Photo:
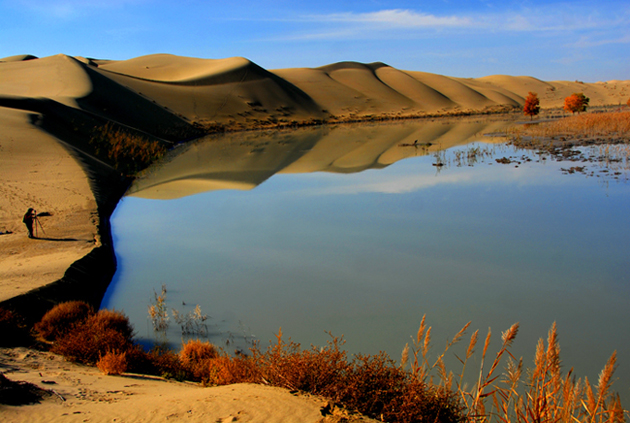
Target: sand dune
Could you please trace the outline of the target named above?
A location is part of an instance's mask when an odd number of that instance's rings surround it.
[[[542,108],[561,107],[565,97],[574,92],[582,92],[591,99],[591,106],[625,103],[630,93],[629,81],[589,84],[565,81],[545,82],[531,77],[498,75],[475,79],[457,78],[416,71],[399,70],[382,63],[341,62],[316,68],[266,70],[245,58],[203,59],[161,54],[156,54],[119,61],[92,59],[60,55],[37,59],[29,55],[14,56],[0,60],[0,98],[7,96],[50,99],[159,136],[169,138],[155,128],[178,125],[183,128],[186,124],[220,125],[242,129],[315,120],[345,121],[378,117],[410,117],[428,115],[510,110],[521,108],[528,91],[538,92]]]

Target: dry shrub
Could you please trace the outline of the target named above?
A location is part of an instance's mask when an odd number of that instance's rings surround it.
[[[133,331],[127,316],[119,312],[106,310],[101,310],[73,328],[66,336],[59,338],[53,346],[52,351],[74,361],[92,365],[96,364],[100,356],[108,352],[115,352],[122,353],[134,348],[132,340]]]
[[[93,308],[87,303],[80,301],[71,301],[58,304],[48,311],[39,322],[35,324],[34,328],[42,338],[48,341],[54,341],[72,331],[74,327],[82,323],[90,316],[94,314]]]
[[[192,376],[182,364],[180,360],[180,355],[162,346],[155,346],[148,354],[149,363],[151,368],[147,373],[155,374],[168,379],[185,380],[192,380]]]
[[[106,375],[119,375],[123,373],[127,370],[127,354],[124,352],[113,352],[111,351],[100,357],[100,358],[96,364],[98,368],[102,372]]]
[[[204,342],[197,340],[190,340],[183,345],[179,355],[179,359],[184,369],[196,380],[207,380],[209,377],[209,367],[208,362],[213,359],[217,358],[219,354],[216,347],[208,342]]]
[[[260,373],[254,362],[250,359],[246,357],[232,357],[225,355],[206,361],[205,364],[207,365],[205,373],[201,379],[204,384],[213,385],[225,385],[237,383],[255,383],[260,381]]]
[[[181,362],[185,366],[193,366],[202,361],[218,357],[218,350],[214,345],[208,342],[204,342],[197,340],[189,340],[187,343],[183,344],[182,348],[179,354]]]
[[[384,352],[371,356],[357,356],[353,361],[348,361],[345,351],[341,350],[342,340],[333,337],[326,347],[301,350],[300,345],[291,341],[284,343],[280,331],[277,344],[271,345],[264,353],[253,348],[253,359],[261,378],[269,384],[296,390],[300,390],[323,396],[370,417],[386,421],[407,422],[425,421],[436,422],[458,422],[463,420],[460,406],[454,393],[446,388],[431,387],[397,365]]]
[[[314,347],[308,350],[302,350],[299,343],[291,341],[284,343],[281,330],[277,336],[277,344],[271,345],[264,354],[254,349],[254,360],[262,373],[262,377],[272,385],[285,387],[294,390],[301,390],[316,394],[324,395],[326,390],[330,387],[339,385],[349,365],[347,360],[346,353],[340,347],[345,342],[336,338],[329,342],[327,346],[321,349]]]

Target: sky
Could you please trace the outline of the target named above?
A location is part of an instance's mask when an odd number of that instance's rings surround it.
[[[630,0],[564,1],[461,0],[403,1],[366,0],[252,1],[248,0],[220,1],[181,0],[174,2],[159,0],[0,0],[0,58],[27,53],[41,57],[59,54],[104,59],[121,60],[157,53],[212,59],[242,56],[267,69],[317,67],[342,61],[383,62],[398,69],[428,72],[457,77],[479,77],[498,74],[534,76],[543,80],[577,80],[588,82],[630,79]]]

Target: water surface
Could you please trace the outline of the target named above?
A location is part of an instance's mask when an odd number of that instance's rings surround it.
[[[209,317],[206,323],[211,341],[229,348],[246,348],[252,338],[267,344],[279,330],[304,345],[324,345],[332,335],[345,337],[348,352],[372,354],[384,349],[396,360],[425,315],[433,330],[434,354],[468,321],[484,335],[491,326],[497,343],[501,332],[517,321],[521,326],[513,351],[531,366],[537,341],[557,321],[565,369],[575,366],[576,374],[594,380],[612,352],[617,349],[620,365],[617,389],[626,395],[630,386],[630,341],[626,324],[629,320],[630,190],[625,174],[615,179],[588,163],[594,175],[564,174],[559,170],[573,165],[514,150],[483,134],[504,130],[505,122],[433,122],[306,129],[294,132],[241,134],[201,141],[186,147],[147,174],[121,202],[111,220],[119,268],[102,306],[122,310],[129,315],[141,339],[155,338],[147,313],[154,292],[166,285],[168,306],[187,314],[198,304]],[[168,338],[175,344],[181,342],[182,334],[171,318]],[[500,165],[494,159],[508,156],[519,161]],[[460,159],[475,151],[472,159]]]

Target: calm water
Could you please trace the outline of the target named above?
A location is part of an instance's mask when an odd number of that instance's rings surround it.
[[[120,203],[111,220],[119,269],[102,305],[128,313],[140,339],[156,339],[146,312],[155,291],[166,285],[168,306],[186,314],[198,304],[207,316],[208,339],[227,348],[246,348],[253,338],[265,345],[281,327],[284,335],[306,346],[325,344],[331,335],[344,336],[348,352],[374,353],[385,349],[395,360],[416,332],[424,313],[433,329],[433,353],[439,353],[447,341],[467,322],[484,337],[489,326],[498,344],[501,332],[517,321],[522,326],[512,352],[532,365],[536,342],[557,322],[565,370],[574,367],[577,375],[594,380],[613,350],[619,353],[616,389],[630,395],[630,259],[630,185],[624,172],[616,180],[590,163],[585,166],[594,176],[561,173],[560,169],[577,165],[531,156],[532,161],[523,161],[525,155],[482,135],[502,130],[506,123],[440,122],[311,129],[288,133],[243,134],[203,141],[187,147],[147,174]],[[174,345],[181,342],[182,334],[172,317],[168,334]],[[494,158],[517,157],[520,163],[498,164]],[[476,159],[460,160],[471,151],[477,152]],[[453,352],[463,353],[468,340]],[[439,160],[447,166],[433,166]]]

